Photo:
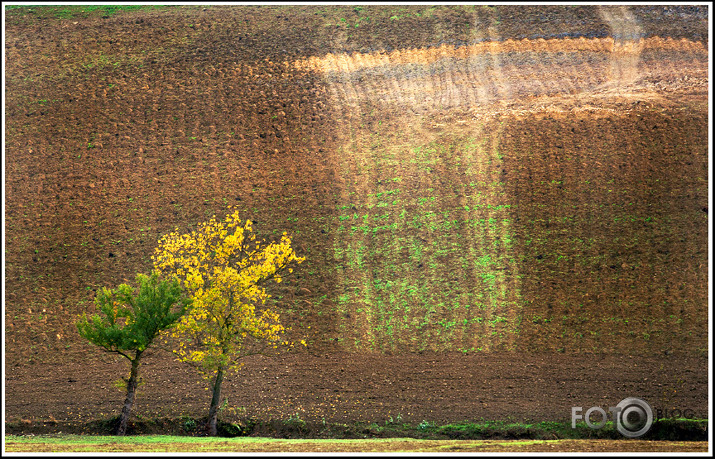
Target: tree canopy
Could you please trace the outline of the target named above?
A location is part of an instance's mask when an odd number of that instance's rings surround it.
[[[192,308],[172,330],[172,336],[177,340],[175,353],[184,361],[195,366],[208,378],[213,378],[213,396],[209,417],[209,433],[216,434],[216,416],[224,372],[237,366],[241,357],[262,350],[267,346],[277,347],[285,328],[280,322],[279,314],[266,306],[266,300],[270,297],[265,288],[269,281],[281,282],[284,275],[292,272],[292,265],[300,263],[305,259],[297,256],[291,246],[291,238],[284,232],[279,242],[267,243],[257,240],[250,220],[241,221],[237,210],[220,221],[214,217],[189,233],[181,234],[174,232],[162,237],[153,257],[155,269],[178,277],[193,299]]]
[[[137,290],[127,284],[121,284],[116,289],[102,288],[95,298],[95,303],[100,312],[89,317],[85,313],[76,324],[80,335],[109,352],[114,352],[132,360],[131,352],[142,352],[151,346],[158,334],[172,325],[183,315],[191,302],[190,298],[183,295],[183,290],[178,280],[161,280],[157,271],[150,275],[138,274],[136,280],[139,286]]]

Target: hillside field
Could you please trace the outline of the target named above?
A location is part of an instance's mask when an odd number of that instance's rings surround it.
[[[93,311],[96,291],[132,280],[137,272],[148,272],[159,237],[175,229],[186,230],[236,207],[268,241],[287,230],[303,263],[270,293],[293,340],[305,339],[308,346],[272,357],[254,356],[224,385],[228,401],[221,418],[381,421],[397,416],[408,421],[451,422],[482,419],[567,420],[572,406],[612,406],[628,395],[645,398],[655,409],[690,409],[697,418],[708,418],[708,218],[709,192],[708,109],[709,11],[707,6],[312,5],[123,7],[76,6],[6,6],[4,284],[5,421],[44,425],[87,422],[118,415],[124,393],[111,386],[126,370],[124,362],[83,342],[73,324],[80,313]],[[203,416],[211,398],[200,375],[158,350],[147,357],[135,412],[141,418]]]

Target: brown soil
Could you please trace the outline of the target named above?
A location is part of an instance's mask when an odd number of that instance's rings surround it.
[[[274,357],[255,356],[246,360],[244,369],[226,379],[224,387],[228,404],[221,419],[239,421],[246,418],[286,420],[295,415],[307,421],[349,422],[360,421],[381,423],[399,416],[406,422],[418,423],[424,420],[439,423],[487,420],[512,420],[516,422],[560,421],[570,420],[572,406],[613,406],[628,396],[643,397],[656,410],[691,409],[695,418],[707,418],[707,359],[678,355],[642,357],[590,354],[487,354],[433,353],[394,355],[332,353],[318,356],[302,352]],[[6,408],[10,421],[31,420],[38,424],[87,422],[117,416],[124,394],[112,384],[127,371],[127,366],[116,357],[77,354],[60,362],[7,367]],[[136,415],[146,418],[202,417],[210,400],[207,383],[185,364],[176,362],[163,352],[147,358],[143,368],[144,380],[136,406]]]
[[[78,314],[92,309],[96,289],[131,280],[136,272],[146,272],[158,237],[178,227],[185,229],[236,204],[266,238],[287,229],[305,262],[272,294],[296,337],[308,337],[308,350],[271,359],[251,358],[240,375],[227,382],[228,417],[382,420],[400,414],[405,420],[446,422],[477,419],[564,420],[573,406],[612,405],[627,396],[642,396],[655,407],[688,409],[707,417],[708,22],[706,7],[462,7],[394,6],[206,7],[187,6],[68,17],[43,8],[9,10],[6,23],[5,294],[6,414],[8,420],[78,422],[114,415],[123,395],[111,385],[125,370],[122,363],[82,342],[72,325]],[[147,359],[136,413],[145,416],[201,416],[208,402],[205,384],[191,370],[159,354]],[[376,194],[393,191],[398,182],[403,212],[384,213]],[[342,224],[350,211],[366,221],[387,220],[364,234]],[[506,223],[497,230],[472,226],[492,218]],[[342,251],[347,247],[365,247],[365,257]],[[473,313],[474,298],[484,298],[479,318]],[[472,262],[477,255],[489,261],[489,270]]]

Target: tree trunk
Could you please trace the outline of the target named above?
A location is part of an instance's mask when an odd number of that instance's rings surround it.
[[[117,430],[117,435],[121,436],[125,435],[128,420],[134,403],[139,376],[139,368],[141,352],[137,352],[136,356],[131,362],[131,368],[129,380],[127,382],[127,392],[123,408],[121,413]]]
[[[217,436],[217,419],[218,415],[221,391],[221,386],[224,375],[224,368],[218,368],[213,388],[213,392],[207,425],[207,432],[209,436]]]

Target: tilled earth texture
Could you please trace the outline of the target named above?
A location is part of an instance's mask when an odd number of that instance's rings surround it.
[[[5,9],[5,383],[7,420],[20,422],[81,421],[117,415],[123,395],[112,383],[127,373],[126,363],[81,341],[73,324],[80,313],[94,311],[93,298],[100,287],[113,287],[151,269],[150,257],[160,236],[178,228],[185,231],[235,205],[266,240],[288,231],[305,262],[270,293],[293,339],[306,339],[307,347],[270,357],[254,356],[224,384],[227,401],[221,416],[381,421],[548,420],[570,419],[572,406],[612,406],[627,396],[644,397],[655,408],[689,410],[697,417],[707,417],[708,297],[708,9],[704,6],[543,6],[316,5],[310,6],[16,7]],[[206,383],[192,370],[158,351],[146,357],[136,410],[137,416],[203,416],[210,401]]]

